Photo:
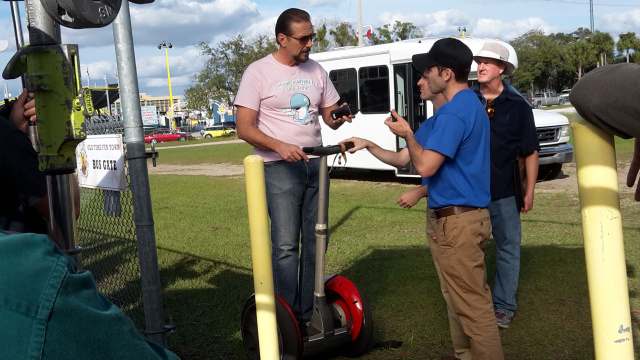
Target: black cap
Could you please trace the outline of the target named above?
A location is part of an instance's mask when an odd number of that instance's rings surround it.
[[[454,38],[445,38],[436,41],[433,45],[428,53],[418,54],[412,56],[412,65],[415,70],[422,74],[425,70],[435,66],[441,66],[453,69],[470,69],[473,61],[473,55],[469,47],[460,41]]]

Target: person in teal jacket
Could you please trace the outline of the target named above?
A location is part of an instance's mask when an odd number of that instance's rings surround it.
[[[0,230],[0,359],[138,359],[179,359],[175,354],[148,340],[136,329],[132,321],[104,296],[98,292],[95,281],[89,271],[77,272],[75,261],[58,249],[48,236],[34,233],[10,234]]]

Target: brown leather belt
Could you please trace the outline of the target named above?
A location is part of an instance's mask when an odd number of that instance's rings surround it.
[[[459,214],[470,211],[475,210],[482,209],[478,207],[458,206],[449,206],[440,209],[434,210],[435,214],[438,219],[445,217],[446,217]]]

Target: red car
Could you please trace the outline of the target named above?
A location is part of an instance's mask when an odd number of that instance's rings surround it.
[[[157,130],[144,137],[145,143],[153,143],[173,141],[185,141],[189,137],[187,133],[180,132],[173,130]]]

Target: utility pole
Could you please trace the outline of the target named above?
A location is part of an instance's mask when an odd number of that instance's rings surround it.
[[[593,6],[593,0],[590,0],[590,30],[593,35],[594,32],[594,23]]]
[[[358,0],[358,32],[357,30],[358,38],[358,46],[361,47],[363,46],[363,35],[362,20],[361,1],[362,0]]]

